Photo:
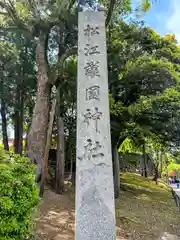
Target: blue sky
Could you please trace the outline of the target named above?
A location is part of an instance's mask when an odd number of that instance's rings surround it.
[[[175,34],[178,41],[180,44],[180,0],[153,0],[154,3],[153,3],[151,8],[146,14],[143,19],[144,19],[146,25],[150,26],[152,28],[162,36],[168,33],[173,33]],[[138,2],[142,1],[140,0],[133,0],[133,6],[136,6]]]

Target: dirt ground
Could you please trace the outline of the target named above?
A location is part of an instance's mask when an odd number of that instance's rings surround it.
[[[45,190],[44,197],[41,204],[39,216],[36,219],[36,229],[37,239],[54,240],[73,240],[74,238],[74,220],[75,215],[74,208],[70,199],[68,193],[66,193],[62,195],[58,195],[53,192],[50,190]]]
[[[120,199],[116,203],[116,208],[117,240],[180,240],[179,233],[180,220],[179,216],[180,214],[173,201],[168,195],[169,199],[161,201],[156,193],[159,203],[154,199],[149,201],[148,197],[152,195],[145,195],[144,191],[140,196],[136,188],[136,192],[127,192],[122,190]],[[74,194],[69,185],[66,185],[66,192],[62,195],[58,195],[48,189],[45,190],[44,197],[41,203],[39,212],[35,220],[36,240],[74,240],[75,217]],[[140,186],[140,181],[136,183]],[[171,225],[171,219],[174,220]],[[134,183],[137,179],[133,179]],[[120,215],[118,214],[120,209]],[[130,179],[128,175],[128,180]]]
[[[50,190],[46,189],[44,195],[40,208],[40,210],[35,222],[36,228],[36,239],[39,240],[74,240],[75,217],[75,211],[74,202],[68,188],[66,188],[66,192],[62,195],[58,195],[53,192]],[[118,236],[119,235],[120,235],[122,231],[118,226],[117,228],[117,240],[126,240],[125,238]]]

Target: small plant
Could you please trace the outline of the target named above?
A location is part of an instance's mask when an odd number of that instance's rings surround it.
[[[36,209],[39,202],[38,192],[35,180],[35,166],[29,164],[29,159],[24,157],[7,152],[0,148],[0,240],[23,240],[30,236],[32,229],[32,220],[33,214]]]

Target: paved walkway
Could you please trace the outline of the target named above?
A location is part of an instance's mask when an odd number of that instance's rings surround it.
[[[170,184],[170,185],[178,196],[179,198],[180,196],[180,188],[177,188],[177,184]]]

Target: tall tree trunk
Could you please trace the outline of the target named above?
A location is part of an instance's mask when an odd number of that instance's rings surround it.
[[[14,152],[18,154],[22,154],[22,149],[23,133],[23,129],[24,111],[24,75],[23,68],[21,68],[20,71],[19,78],[19,82],[17,83],[16,96],[15,114],[14,119]]]
[[[73,186],[75,187],[76,185],[76,161],[72,161],[72,176],[71,181]]]
[[[6,111],[6,107],[5,100],[3,99],[1,99],[1,115],[2,123],[2,127],[3,141],[4,149],[9,151],[8,135],[7,134],[7,126]]]
[[[63,120],[61,116],[57,116],[56,121],[58,134],[57,132],[57,148],[56,165],[56,174],[55,179],[56,185],[55,183],[56,193],[60,194],[64,192],[64,173],[65,159],[64,142],[64,124]]]
[[[161,150],[160,155],[160,165],[159,178],[162,178],[163,162],[163,152]]]
[[[140,169],[141,175],[143,178],[144,174],[144,157],[143,155],[140,159]]]
[[[24,152],[26,152],[27,154],[28,150],[28,135],[30,130],[31,124],[31,119],[28,123],[28,126],[26,132],[26,136],[24,148]],[[28,110],[29,118],[32,119],[33,113],[33,107],[30,103],[28,106]]]
[[[143,145],[143,165],[144,173],[144,177],[148,177],[147,170],[147,158],[146,153],[145,142]]]
[[[159,175],[158,166],[155,166],[155,174],[153,179],[156,183],[157,186],[158,183],[158,179]]]
[[[1,98],[0,101],[1,105],[0,108],[2,123],[2,129],[3,141],[4,149],[8,151],[9,151],[9,145],[8,140],[7,127],[6,110],[7,110],[6,107],[6,102],[4,98],[5,93],[4,88],[4,84],[3,77],[1,77],[0,80],[0,94]],[[2,70],[4,70],[4,68],[2,65]]]
[[[66,147],[65,154],[66,158],[65,159],[67,160],[64,160],[68,163],[67,168],[68,173],[69,171],[69,175],[67,179],[68,180],[72,180],[73,168],[73,142],[72,137],[73,139],[73,134],[71,133],[71,129],[69,129],[69,134],[68,138],[66,142]]]
[[[73,165],[73,160],[72,156],[73,158],[72,152],[71,150],[70,157],[70,167],[68,179],[71,180],[72,179]]]
[[[119,139],[119,135],[118,135],[114,132],[112,132],[111,134],[111,138],[112,154],[113,171],[114,182],[114,186],[115,198],[118,198],[120,194],[120,170],[119,157],[118,150],[121,145],[126,138],[126,137],[121,138],[123,139]]]
[[[26,135],[24,148],[24,152],[28,152],[28,135],[30,128],[30,123],[27,129],[26,134]]]
[[[38,44],[37,45],[36,53],[37,75],[37,94],[35,106],[34,108],[32,122],[28,136],[28,154],[32,160],[33,161],[37,160],[36,161],[41,177],[38,178],[39,180],[38,184],[40,196],[42,196],[44,191],[44,161],[45,151],[47,136],[47,129],[49,117],[50,98],[51,92],[51,87],[48,81],[47,66],[45,54],[45,40],[40,40]]]
[[[155,184],[158,184],[159,172],[159,153],[157,149],[157,160],[156,158],[157,162],[158,163],[154,164],[154,168],[155,172],[153,180],[157,183]]]
[[[60,84],[57,89],[57,97],[56,116],[57,134],[57,149],[56,164],[55,183],[55,185],[56,193],[60,194],[64,192],[64,178],[65,160],[65,153],[64,134],[64,123],[63,119],[61,115],[61,93]]]
[[[44,172],[45,182],[48,176],[48,163],[49,155],[49,151],[51,147],[52,133],[54,120],[56,105],[56,99],[53,100],[55,101],[53,101],[51,110],[49,119],[49,123],[47,133],[47,138],[45,151],[44,162]]]
[[[16,90],[16,95],[15,99],[16,97],[15,101],[16,101],[14,112],[14,151],[17,155],[18,153],[19,137],[19,132],[20,134],[19,127],[20,127],[19,122],[20,118],[19,120],[19,115],[20,105],[19,107],[20,101],[20,87],[19,83],[17,83]]]
[[[119,198],[120,194],[120,171],[119,156],[118,152],[117,147],[113,147],[112,150],[113,163],[113,167],[114,183],[114,187],[115,197],[116,199]]]
[[[168,173],[168,160],[166,152],[164,156],[165,157],[166,171],[166,181],[168,184],[168,178],[169,180]]]
[[[19,119],[19,134],[18,149],[18,153],[21,154],[22,154],[23,146],[23,141],[24,125],[24,97],[23,84],[20,92],[20,104]]]

